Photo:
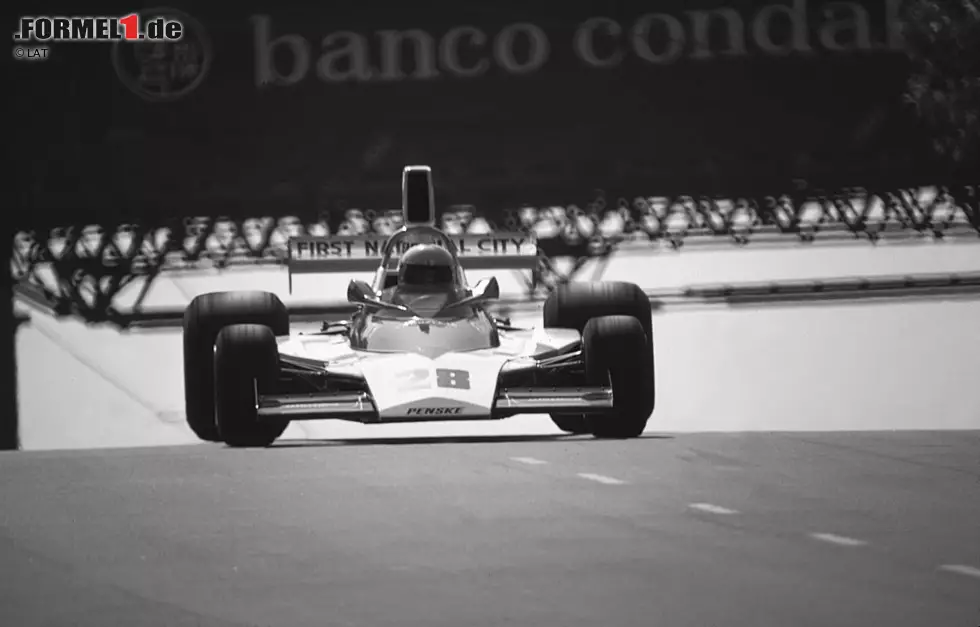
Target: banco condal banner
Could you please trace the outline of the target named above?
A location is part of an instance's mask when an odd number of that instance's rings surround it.
[[[300,3],[290,0],[273,3],[193,3],[140,9],[145,20],[162,15],[183,25],[180,42],[54,43],[45,62],[16,64],[23,131],[35,147],[59,144],[62,163],[72,163],[74,184],[66,185],[62,173],[35,165],[25,174],[36,197],[51,205],[125,206],[127,211],[213,211],[218,204],[235,213],[242,202],[281,203],[289,210],[397,203],[399,171],[407,162],[433,165],[444,201],[515,205],[563,195],[577,198],[603,187],[704,185],[780,175],[797,159],[817,161],[851,155],[853,161],[912,130],[897,127],[906,68],[900,25],[901,0],[775,0],[767,2],[697,0],[537,3],[500,2],[477,9],[459,2]],[[133,6],[100,6],[98,14],[127,13]],[[58,9],[67,16],[81,11],[74,5]]]

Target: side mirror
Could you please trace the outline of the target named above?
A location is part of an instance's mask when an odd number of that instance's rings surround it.
[[[461,306],[480,304],[489,301],[499,299],[500,295],[499,285],[495,277],[491,277],[480,281],[472,288],[470,295],[456,301],[448,303],[439,313],[448,309]]]
[[[379,300],[371,286],[362,280],[351,280],[348,286],[347,295],[348,302],[356,304],[367,304],[375,300]]]
[[[474,299],[469,302],[480,302],[499,299],[500,295],[499,283],[495,277],[491,277],[477,282],[472,291],[472,295],[466,299]]]
[[[411,313],[407,307],[393,303],[386,302],[381,300],[370,285],[361,280],[351,280],[348,287],[347,294],[348,302],[364,306],[373,309],[383,309],[394,310]]]

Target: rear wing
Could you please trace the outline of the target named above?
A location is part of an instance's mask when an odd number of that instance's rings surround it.
[[[300,236],[289,239],[287,265],[291,292],[293,274],[373,272],[378,269],[387,237],[379,235],[360,235],[356,236]],[[535,269],[538,264],[538,250],[536,238],[531,234],[514,232],[479,235],[467,235],[447,236],[455,245],[462,268],[469,270],[508,270]],[[392,261],[397,262],[397,253],[392,256]],[[394,263],[389,269],[396,269]]]

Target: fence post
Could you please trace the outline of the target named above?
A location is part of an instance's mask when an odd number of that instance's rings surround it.
[[[14,312],[14,281],[9,264],[13,254],[13,232],[4,232],[3,244],[0,248],[0,255],[7,260],[7,267],[2,272],[2,288],[0,288],[0,450],[17,450],[19,446],[19,423],[17,389],[16,333],[19,325]]]

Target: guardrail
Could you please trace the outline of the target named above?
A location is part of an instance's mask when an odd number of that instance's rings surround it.
[[[688,305],[788,305],[819,301],[834,302],[862,302],[886,299],[936,298],[960,296],[980,296],[980,272],[970,273],[938,273],[907,275],[891,275],[875,277],[850,277],[785,281],[706,284],[665,291],[653,290],[646,292],[655,306]]]

